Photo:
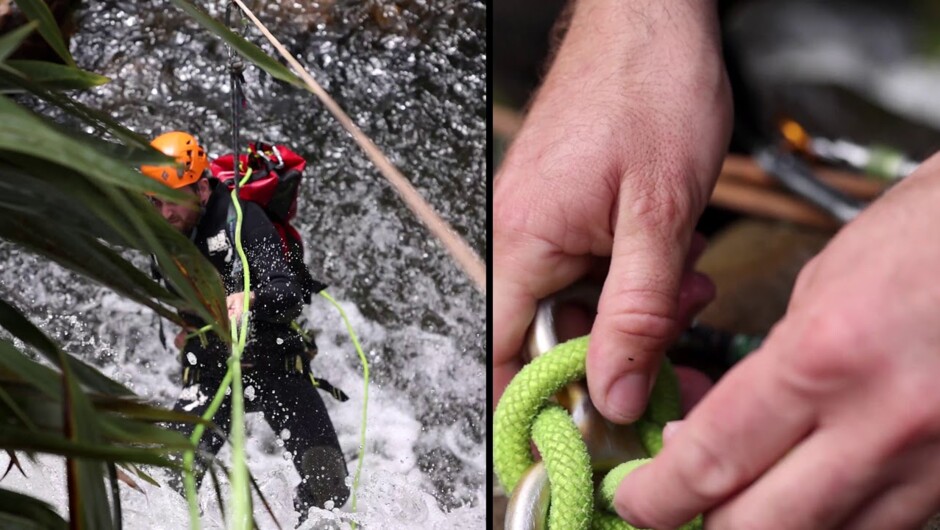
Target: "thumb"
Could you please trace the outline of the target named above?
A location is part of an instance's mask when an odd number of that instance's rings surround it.
[[[174,340],[174,344],[177,349],[182,349],[185,345],[187,336],[190,331],[185,328],[179,332],[176,336]]]
[[[506,386],[522,366],[521,352],[526,332],[534,316],[538,301],[574,282],[587,271],[590,264],[590,257],[567,255],[551,244],[537,237],[496,224],[494,232],[492,332],[493,330],[493,407],[497,404]]]
[[[679,296],[685,258],[692,233],[664,235],[661,230],[632,230],[620,226],[617,234],[626,236],[615,239],[611,264],[601,297],[587,357],[587,377],[592,401],[604,416],[617,423],[628,423],[637,419],[644,411],[663,354],[678,330],[679,312]],[[694,281],[695,275],[687,275],[690,281]]]

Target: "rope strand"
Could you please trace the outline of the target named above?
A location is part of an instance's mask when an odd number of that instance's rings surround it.
[[[366,444],[367,411],[369,378],[369,365],[367,359],[363,353],[357,337],[349,321],[347,316],[335,299],[324,290],[318,293],[323,297],[329,301],[337,310],[340,314],[344,322],[348,332],[362,364],[364,381],[364,393],[362,409],[360,436],[359,459],[353,483],[352,491],[351,510],[356,512],[357,493],[360,476],[363,464]],[[354,529],[356,523],[352,523]]]

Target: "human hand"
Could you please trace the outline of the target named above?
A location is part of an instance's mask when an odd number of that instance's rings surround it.
[[[708,201],[730,133],[730,92],[719,49],[714,2],[580,0],[577,5],[566,39],[496,178],[494,190],[494,402],[520,367],[519,351],[538,300],[570,284],[588,272],[598,258],[611,258],[588,353],[587,376],[592,400],[603,416],[620,423],[632,421],[642,413],[662,354],[682,323],[713,296],[713,287],[705,276],[693,272],[693,226]],[[625,387],[622,378],[633,373],[633,383]]]
[[[241,317],[244,310],[244,292],[238,292],[227,296],[226,302],[229,319],[240,322]],[[254,291],[249,291],[249,308],[253,305],[255,296]]]
[[[934,236],[940,220],[940,153],[847,225],[816,258],[800,272],[787,313],[759,350],[728,373],[690,414],[653,462],[631,473],[619,487],[615,502],[619,515],[642,527],[672,528],[704,511],[707,528],[844,529],[915,529],[940,507],[940,394],[936,390],[940,369],[940,282],[940,248]]]
[[[177,349],[182,350],[187,340],[188,335],[194,331],[194,329],[188,326],[182,328],[177,334],[174,339],[174,344]]]
[[[593,313],[587,311],[585,307],[575,303],[571,304],[560,303],[554,312],[554,322],[556,335],[559,343],[579,337],[589,333],[593,322]],[[689,367],[673,365],[673,369],[677,377],[680,395],[680,407],[681,413],[684,417],[707,393],[713,385],[712,381],[705,373]],[[682,422],[672,422],[671,429],[677,424]]]

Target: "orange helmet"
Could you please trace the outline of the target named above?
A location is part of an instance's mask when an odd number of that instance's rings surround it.
[[[149,177],[162,183],[174,189],[178,189],[192,184],[198,181],[209,166],[209,161],[204,149],[199,145],[195,137],[187,133],[179,131],[174,131],[160,135],[151,142],[152,146],[167,155],[175,158],[178,164],[183,166],[182,175],[177,166],[170,165],[160,166],[151,166],[145,165],[141,167],[141,172]]]

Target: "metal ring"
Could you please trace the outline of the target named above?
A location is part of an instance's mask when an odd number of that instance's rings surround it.
[[[569,411],[585,442],[595,471],[606,471],[628,460],[649,456],[637,432],[631,426],[619,425],[607,421],[596,409],[590,399],[588,389],[585,382],[576,382],[569,385],[558,394],[558,402]],[[530,360],[545,353],[559,343],[556,327],[555,313],[562,304],[573,302],[592,308],[597,308],[602,287],[582,281],[541,301],[540,302],[528,336],[526,353]]]
[[[540,301],[529,334],[527,342],[527,361],[539,356],[556,346],[559,342],[555,325],[555,313],[562,303],[576,302],[587,307],[593,308],[597,307],[601,292],[600,286],[584,282],[581,282]]]
[[[504,530],[546,530],[550,497],[550,486],[548,478],[548,474],[543,462],[535,462],[522,476],[514,489],[507,505],[504,522]]]

